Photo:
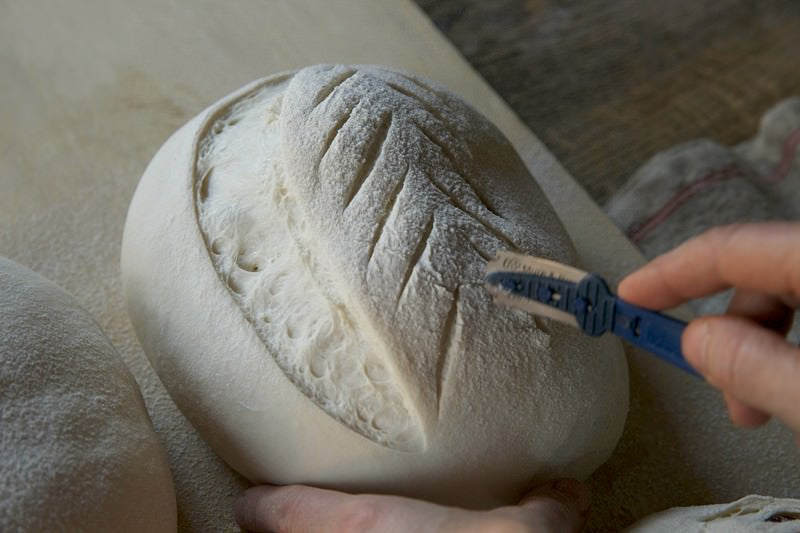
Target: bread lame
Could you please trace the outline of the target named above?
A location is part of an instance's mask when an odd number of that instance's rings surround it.
[[[496,258],[487,264],[485,282],[487,290],[492,294],[496,303],[515,308],[540,316],[547,317],[578,328],[588,335],[597,336],[610,332],[695,376],[700,376],[686,361],[681,350],[681,335],[687,323],[661,313],[641,308],[619,298],[611,292],[603,278],[594,273],[590,273],[550,260],[508,252],[499,252]]]

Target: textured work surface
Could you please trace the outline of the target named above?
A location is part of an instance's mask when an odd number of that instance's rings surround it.
[[[178,412],[144,358],[125,314],[119,279],[119,246],[127,205],[147,162],[168,136],[198,111],[242,84],[271,73],[320,62],[379,63],[415,71],[453,89],[486,114],[510,138],[553,203],[587,267],[615,281],[642,258],[553,158],[408,1],[340,1],[334,14],[320,10],[313,0],[275,3],[267,14],[261,1],[191,3],[119,2],[61,4],[17,1],[0,3],[0,170],[0,252],[40,272],[73,293],[101,324],[138,380],[157,432],[166,446],[178,492],[179,524],[183,531],[222,531],[233,528],[229,506],[244,484],[221,463]],[[753,433],[731,429],[722,402],[714,392],[645,355],[631,353],[631,410],[622,440],[610,461],[593,476],[595,529],[613,531],[637,518],[667,507],[731,501],[751,491],[785,497],[800,491],[797,452],[790,434],[773,425]]]
[[[77,190],[82,200],[55,204],[41,214],[20,216],[12,223],[0,228],[0,250],[6,255],[57,282],[76,297],[77,301],[89,311],[109,337],[138,382],[154,427],[166,450],[175,483],[179,531],[233,531],[230,515],[234,499],[247,485],[215,455],[181,414],[164,389],[140,349],[125,311],[118,271],[120,244],[127,203],[124,196],[130,194],[130,181],[123,175],[109,175],[101,185]]]
[[[793,0],[722,0],[713,2],[644,0],[594,0],[574,2],[551,0],[417,0],[436,24],[540,138],[596,201],[602,203],[647,159],[667,147],[701,137],[709,137],[728,145],[741,142],[754,132],[759,116],[779,100],[800,93],[800,70],[796,59],[800,46],[800,3]]]

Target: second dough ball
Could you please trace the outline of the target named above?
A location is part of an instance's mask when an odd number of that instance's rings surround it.
[[[138,386],[120,357],[93,319],[63,289],[13,261],[0,257],[0,532],[74,532],[167,533],[176,531],[177,521],[175,495],[167,457],[151,425]]]

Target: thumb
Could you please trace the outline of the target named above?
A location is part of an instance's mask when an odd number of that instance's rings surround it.
[[[559,479],[536,487],[524,495],[517,508],[529,518],[525,520],[531,526],[533,531],[562,532],[579,532],[585,524],[590,508],[590,497],[588,488],[576,479]]]
[[[694,320],[686,329],[682,341],[682,346],[687,359],[713,385],[732,397],[748,405],[777,416],[797,432],[800,428],[800,411],[796,407],[800,402],[800,350],[790,344],[780,335],[749,320],[733,316],[709,316]]]

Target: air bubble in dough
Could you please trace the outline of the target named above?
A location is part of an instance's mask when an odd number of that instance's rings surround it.
[[[12,261],[0,257],[0,531],[129,532],[176,532],[177,516],[174,490],[166,455],[153,430],[135,379],[92,318],[60,287]]]
[[[576,264],[576,254],[554,211],[510,144],[493,125],[452,93],[420,78],[376,67],[323,65],[261,79],[218,101],[172,135],[145,171],[130,207],[123,241],[122,270],[128,309],[144,350],[175,401],[222,458],[253,482],[308,483],[354,491],[392,492],[478,508],[511,501],[533,480],[558,475],[585,477],[609,456],[620,435],[627,410],[627,373],[621,349],[614,339],[588,339],[566,327],[494,306],[482,283],[485,262],[499,250],[511,249]]]

